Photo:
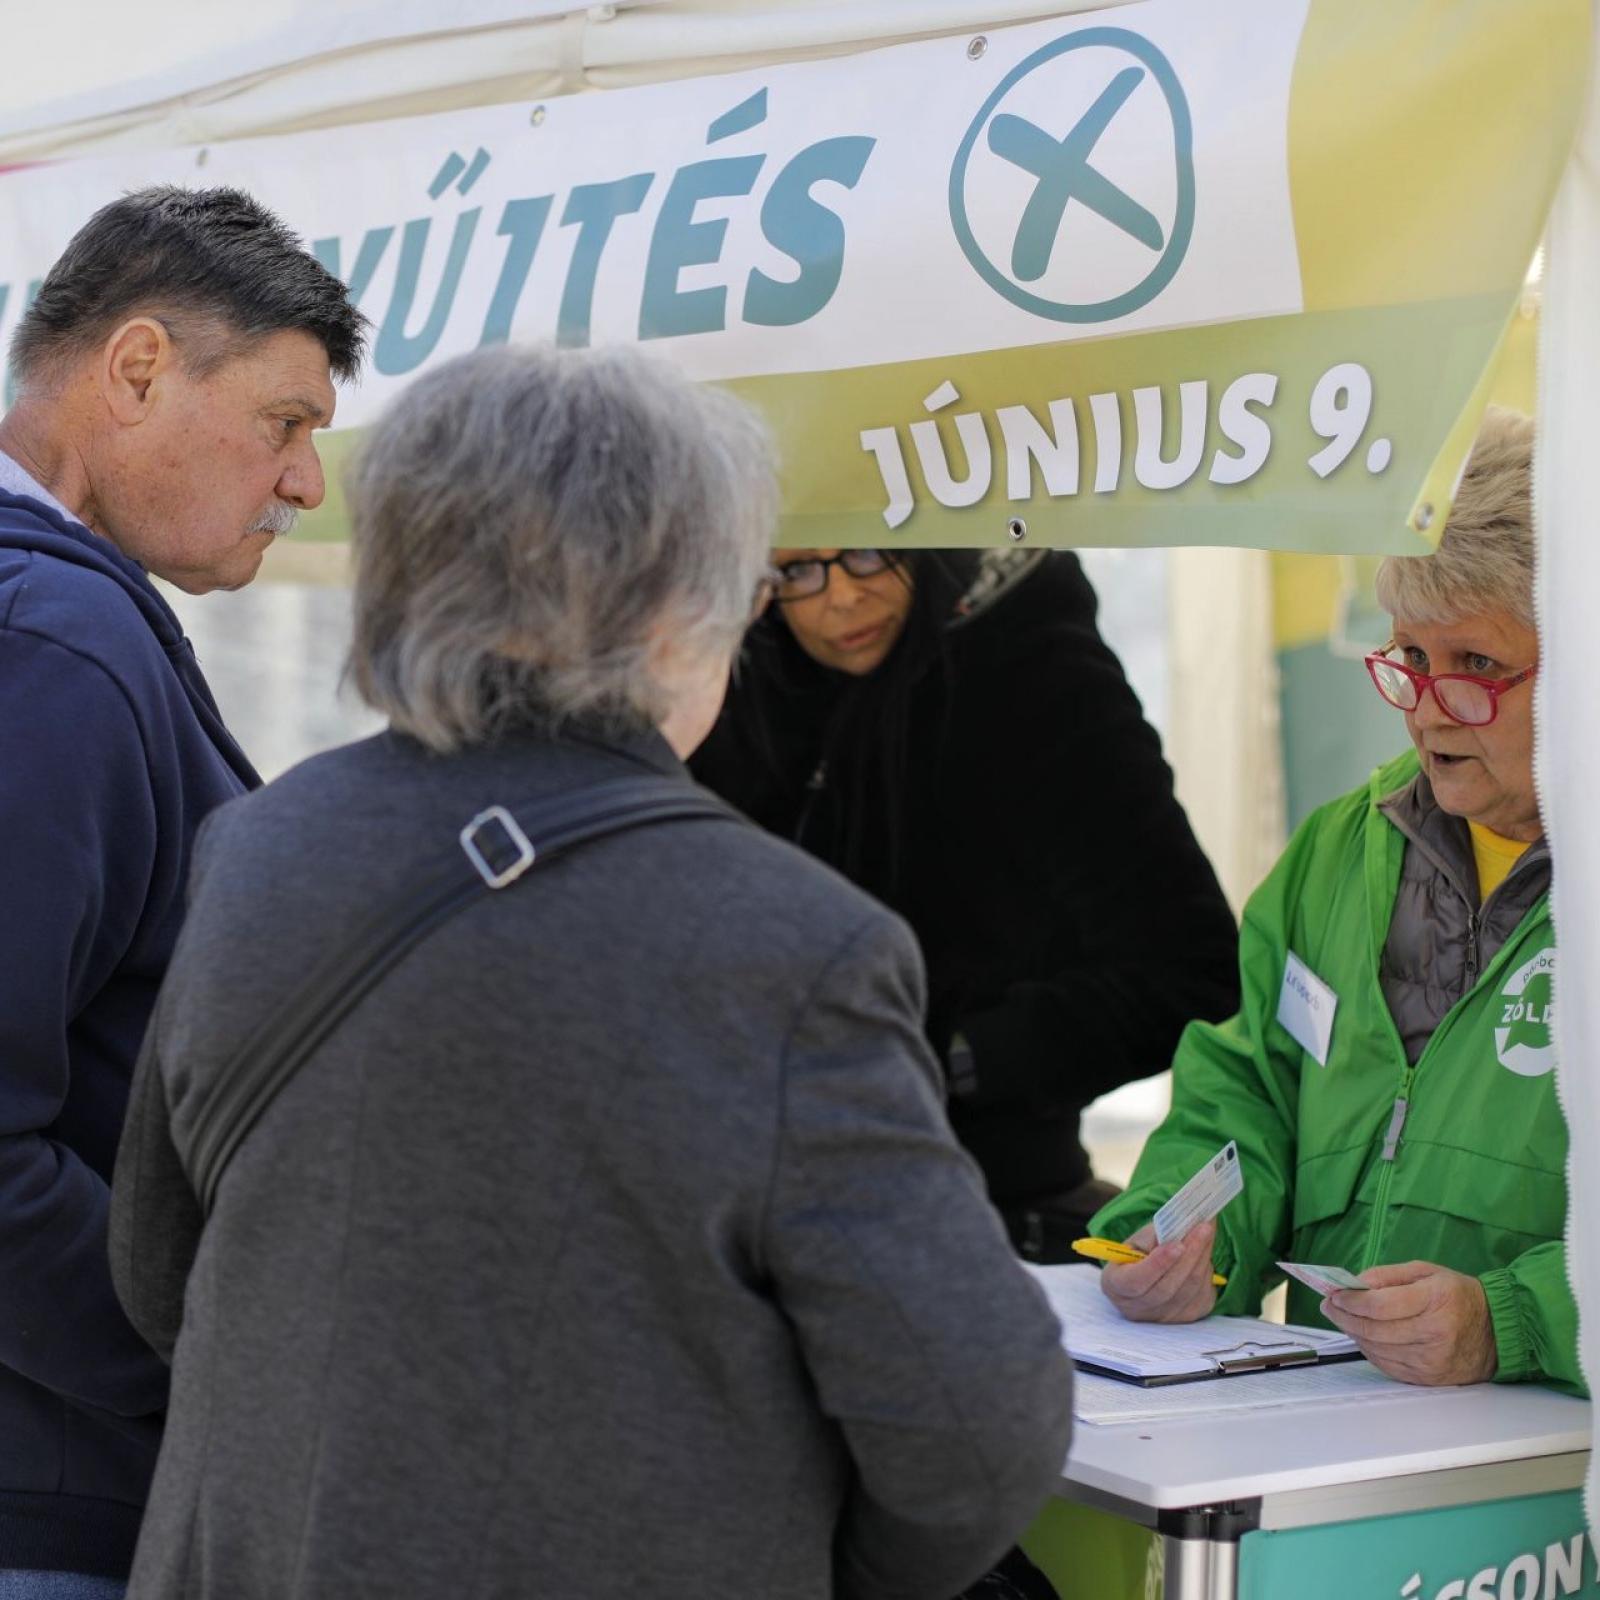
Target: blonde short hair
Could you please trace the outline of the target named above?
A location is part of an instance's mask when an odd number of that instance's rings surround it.
[[[1491,612],[1507,612],[1531,628],[1535,626],[1533,595],[1535,547],[1531,505],[1531,486],[1534,425],[1529,416],[1492,406],[1485,415],[1436,552],[1426,557],[1387,557],[1378,568],[1374,585],[1379,604],[1392,616],[1418,622],[1449,623]]]

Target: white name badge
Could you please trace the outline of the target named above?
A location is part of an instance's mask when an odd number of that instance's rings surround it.
[[[1278,1023],[1322,1065],[1326,1067],[1338,997],[1331,988],[1315,975],[1295,953],[1290,951],[1287,955],[1282,986],[1276,1014]]]

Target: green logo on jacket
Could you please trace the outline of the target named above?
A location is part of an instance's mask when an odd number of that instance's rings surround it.
[[[1501,1064],[1521,1077],[1538,1077],[1551,1071],[1555,1063],[1552,1032],[1555,948],[1547,948],[1515,971],[1506,982],[1499,996],[1499,1019],[1495,1028],[1496,1051]]]

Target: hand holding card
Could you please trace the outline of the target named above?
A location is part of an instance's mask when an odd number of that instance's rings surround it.
[[[1277,1261],[1279,1268],[1324,1297],[1338,1290],[1366,1290],[1371,1287],[1342,1267]]]
[[[1101,1289],[1126,1319],[1137,1322],[1184,1323],[1204,1318],[1215,1308],[1217,1288],[1222,1281],[1213,1268],[1214,1223],[1197,1223],[1182,1240],[1157,1244],[1152,1224],[1137,1231],[1128,1242],[1135,1250],[1146,1252],[1136,1261],[1108,1264],[1101,1273]]]
[[[1107,1265],[1102,1274],[1102,1289],[1123,1314],[1131,1321],[1178,1323],[1205,1317],[1215,1308],[1216,1289],[1226,1285],[1226,1278],[1216,1272],[1211,1258],[1216,1234],[1211,1220],[1244,1188],[1236,1144],[1230,1141],[1156,1213],[1154,1219],[1125,1242],[1142,1258]]]
[[[1243,1179],[1235,1141],[1230,1141],[1165,1204],[1154,1215],[1154,1228],[1157,1241],[1163,1244],[1180,1240],[1198,1223],[1211,1220],[1243,1190]]]

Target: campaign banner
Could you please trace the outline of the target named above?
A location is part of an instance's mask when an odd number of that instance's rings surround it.
[[[240,185],[277,210],[342,279],[374,326],[369,371],[341,395],[331,465],[398,389],[452,354],[511,339],[579,346],[633,341],[760,406],[784,454],[787,545],[1240,545],[1337,552],[1426,549],[1437,536],[1503,334],[1570,144],[1584,84],[1588,12],[1583,0],[1212,0],[1145,0],[1109,10],[736,74],[250,140],[29,168],[0,175],[0,337],[8,337],[59,249],[99,204],[147,183]],[[336,495],[321,530],[342,531]]]
[[[1581,1492],[1571,1490],[1297,1529],[1246,1534],[1239,1543],[1239,1600],[1355,1600],[1545,1600],[1568,1596],[1600,1597],[1600,1556],[1585,1523]]]

